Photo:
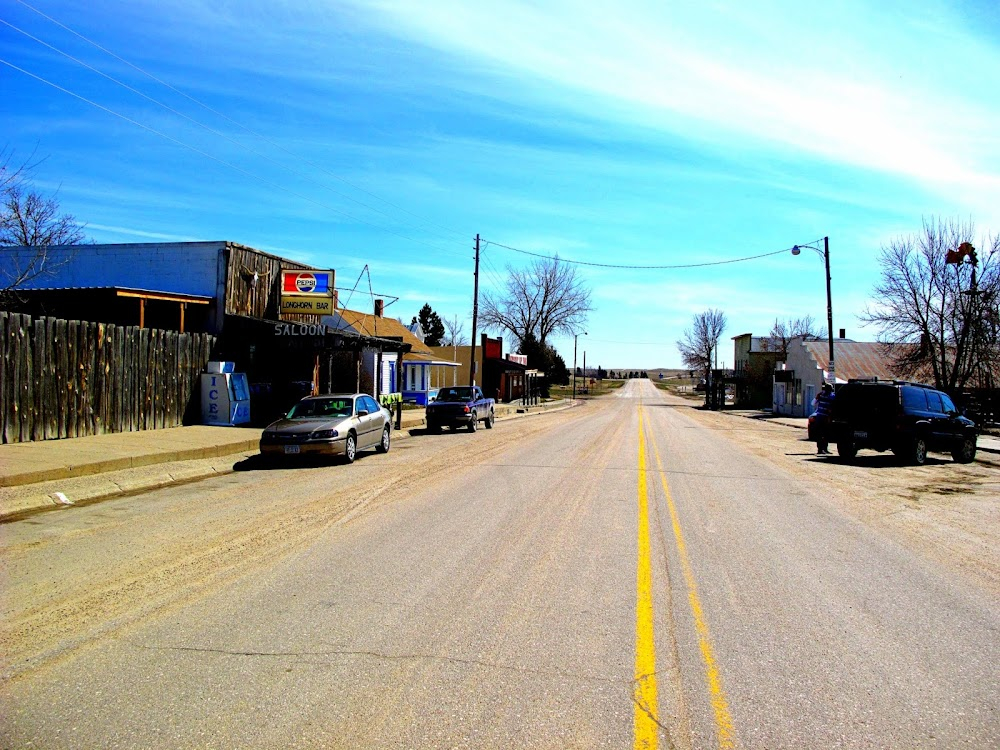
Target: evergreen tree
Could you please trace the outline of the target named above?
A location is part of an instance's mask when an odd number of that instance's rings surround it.
[[[431,308],[429,304],[425,303],[418,313],[417,320],[420,324],[425,336],[424,343],[428,346],[441,346],[446,333],[445,326],[439,315]]]
[[[570,374],[564,360],[551,345],[541,345],[535,335],[529,332],[520,343],[519,353],[528,356],[528,366],[543,373],[547,383],[564,385],[569,382]],[[543,395],[548,394],[546,389]]]

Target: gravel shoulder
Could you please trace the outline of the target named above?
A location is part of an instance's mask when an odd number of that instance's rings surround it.
[[[835,456],[815,456],[815,444],[806,440],[805,429],[731,413],[705,411],[674,397],[671,401],[704,426],[805,481],[840,511],[864,523],[926,557],[973,580],[995,594],[1000,590],[1000,455],[980,452],[973,464],[956,464],[947,454],[931,454],[926,466],[902,466],[891,453],[861,452],[852,464],[843,463]]]

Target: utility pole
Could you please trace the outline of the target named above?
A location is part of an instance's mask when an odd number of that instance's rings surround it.
[[[478,312],[478,293],[480,250],[480,237],[478,232],[475,239],[475,259],[474,282],[474,294],[472,324],[471,345],[470,379],[469,383],[470,387],[475,385],[477,372],[476,351],[477,320]]]
[[[823,239],[824,245],[823,256],[824,256],[826,276],[827,300],[828,336],[829,358],[828,381],[834,388],[836,384],[834,353],[832,304],[829,241],[828,236]]]

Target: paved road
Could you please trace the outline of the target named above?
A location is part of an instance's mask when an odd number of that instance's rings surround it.
[[[499,424],[490,432],[419,437],[347,466],[247,472],[3,526],[0,554],[5,579],[0,747],[95,747],[803,748],[1000,747],[1000,607],[994,595],[838,512],[822,491],[705,428],[649,382],[632,381],[615,396],[563,413]]]

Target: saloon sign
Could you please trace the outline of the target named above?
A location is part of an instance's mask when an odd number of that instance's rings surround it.
[[[334,312],[335,302],[334,271],[298,270],[282,270],[281,303],[280,308],[282,313],[302,315],[329,315]]]

